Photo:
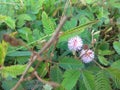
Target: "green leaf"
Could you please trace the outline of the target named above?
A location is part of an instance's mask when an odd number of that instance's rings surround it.
[[[79,18],[81,19],[79,20],[81,24],[84,24],[90,22],[89,18],[87,16],[81,15]]]
[[[14,51],[16,52],[8,53],[7,56],[13,56],[11,57],[20,56],[30,56],[32,53],[29,51]]]
[[[95,0],[85,0],[87,4],[91,4],[95,2]]]
[[[114,51],[108,50],[98,50],[98,54],[101,55],[110,55],[114,54]]]
[[[37,40],[44,36],[44,34],[39,31],[41,30],[35,29],[34,28],[33,33],[34,40]]]
[[[74,4],[78,3],[78,0],[71,0],[71,3]]]
[[[24,90],[30,90],[34,88],[32,87],[36,87],[33,89],[38,90],[42,90],[43,89],[43,85],[45,85],[37,79],[34,79],[24,82],[23,86],[24,84]]]
[[[30,14],[38,14],[40,10],[41,8],[42,10],[42,6],[45,0],[32,0],[28,1],[30,0],[25,0],[24,2],[26,6],[27,10]]]
[[[55,90],[65,90],[65,88],[61,86],[57,87],[56,86]]]
[[[110,63],[105,59],[107,58],[104,57],[99,55],[98,58],[100,63],[106,66]]]
[[[82,78],[85,86],[87,90],[95,90],[95,83],[94,76],[91,72],[87,71],[82,71]]]
[[[81,61],[75,59],[71,57],[66,57],[59,59],[60,63],[59,61],[59,66],[65,69],[79,69],[84,67],[84,66]]]
[[[113,3],[112,6],[116,8],[119,8],[120,10],[120,3],[119,2],[117,3]]]
[[[32,33],[31,29],[27,27],[22,27],[24,28],[21,28],[17,31],[21,34],[29,34],[27,35],[31,34],[32,34]]]
[[[115,41],[113,44],[113,46],[116,52],[120,55],[120,42]]]
[[[79,90],[86,90],[85,84],[84,83],[81,77],[80,76],[78,84],[79,86]]]
[[[91,26],[92,25],[97,23],[99,21],[94,21],[90,22],[86,24],[78,26],[72,29],[66,31],[61,34],[59,42],[65,41],[69,40],[67,39],[69,38],[76,35],[81,34],[85,29],[86,28]]]
[[[17,16],[17,21],[18,19],[17,26],[18,27],[22,27],[25,23],[25,21],[31,21],[33,19],[27,14],[19,14],[21,15]]]
[[[2,43],[0,43],[0,66],[3,66],[4,64],[5,57],[7,52],[7,48],[8,46],[6,42],[2,41]]]
[[[75,18],[71,18],[71,20],[70,21],[66,21],[66,22],[63,27],[63,28],[65,31],[75,27],[77,24],[77,19]]]
[[[79,80],[80,75],[80,71],[78,70],[68,70],[64,73],[63,77],[64,77],[62,84],[63,88],[64,86],[66,90],[70,90],[74,87],[77,82],[78,78]]]
[[[41,77],[45,77],[45,76],[47,73],[49,69],[48,68],[50,64],[47,62],[45,63],[41,63],[38,69],[37,68],[38,73]]]
[[[2,88],[5,90],[11,90],[11,88],[13,88],[18,81],[13,79],[9,80],[6,80],[2,81]],[[20,84],[20,86],[16,89],[19,90],[24,90],[23,86]]]
[[[101,50],[108,50],[109,48],[109,43],[105,42],[101,42],[99,46],[97,47]]]
[[[32,13],[37,14],[42,7],[43,4],[45,0],[38,0],[38,2],[35,2],[35,3],[32,9],[33,9]],[[33,0],[33,1],[34,1],[35,0]]]
[[[42,21],[44,29],[44,33],[46,34],[50,34],[54,32],[55,28],[55,22],[52,22],[54,21],[50,19],[46,13],[47,12],[43,12],[42,15]]]
[[[5,21],[7,17],[8,16],[0,15],[0,23],[5,22]]]
[[[60,83],[62,79],[62,73],[60,69],[58,68],[60,67],[55,66],[51,68],[50,71],[50,77],[52,81]]]
[[[22,65],[26,64],[29,60],[30,56],[16,56],[18,57],[13,57],[11,58],[15,59],[18,64],[22,64]]]
[[[34,41],[31,29],[27,27],[22,27],[24,28],[21,28],[18,30],[19,34],[19,36],[22,36],[20,37],[28,42],[30,42]]]
[[[33,19],[27,14],[21,14],[16,18],[19,20],[24,20],[22,21],[27,20],[29,21]]]
[[[80,35],[80,37],[81,37],[84,44],[91,44],[92,36],[91,37],[91,32],[88,30],[83,31]]]
[[[112,63],[111,67],[116,68],[120,70],[120,60],[117,61],[113,62],[115,63]]]
[[[0,59],[0,66],[3,66],[5,57],[5,55],[2,45],[0,43],[0,54],[1,52]]]
[[[64,57],[66,56],[72,52],[70,50],[67,50],[65,52],[63,52],[60,57]],[[61,45],[62,46],[62,45]],[[61,48],[62,48],[62,47]]]
[[[27,65],[13,65],[9,66],[3,67],[1,71],[0,72],[3,77],[7,78],[9,76],[16,78],[17,75],[21,75],[24,71],[25,70]],[[33,70],[33,68],[31,67],[28,72],[32,72]]]
[[[111,7],[120,8],[120,4],[119,0],[109,0],[108,3]]]
[[[5,22],[11,29],[15,29],[15,19],[14,21],[11,17],[7,17],[5,21]]]
[[[95,80],[95,90],[112,90],[111,85],[110,87],[110,82],[108,78],[103,70],[99,71],[96,75]]]
[[[115,68],[111,67],[106,69],[110,75],[116,86],[116,87],[120,89],[120,69]],[[105,89],[108,90],[110,89]]]

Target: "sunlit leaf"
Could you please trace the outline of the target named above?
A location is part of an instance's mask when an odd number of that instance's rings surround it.
[[[49,69],[48,68],[50,64],[46,62],[47,63],[41,63],[37,70],[39,75],[42,77],[46,77],[45,76],[48,72]]]
[[[106,66],[109,64],[109,63],[105,57],[99,55],[98,58],[100,63]]]
[[[55,28],[55,22],[52,21],[48,16],[46,12],[43,12],[42,15],[42,21],[44,29],[44,33],[46,34],[50,34],[54,32]]]
[[[11,29],[15,29],[15,19],[14,21],[11,17],[7,17],[5,21],[5,22]]]
[[[114,54],[114,51],[106,50],[98,50],[98,54],[103,55],[110,55]]]
[[[7,48],[8,46],[6,42],[4,41],[3,40],[1,44],[0,42],[0,66],[3,66],[4,64],[5,57],[7,52]]]
[[[0,22],[5,22],[5,21],[7,17],[8,16],[0,15]]]
[[[16,76],[21,75],[24,71],[25,70],[27,65],[13,65],[9,66],[3,67],[1,71],[0,72],[3,77],[7,78],[9,76],[16,78]],[[33,70],[32,66],[29,70],[29,72],[32,72]]]
[[[33,19],[27,14],[20,14],[17,18],[18,22],[17,23],[17,27],[22,27],[25,23],[27,21],[31,21]]]
[[[111,66],[111,67],[115,68],[120,69],[120,60],[113,62]]]

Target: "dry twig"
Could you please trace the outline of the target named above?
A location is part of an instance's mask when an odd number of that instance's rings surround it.
[[[63,16],[60,21],[59,25],[58,26],[53,34],[53,35],[43,48],[39,51],[41,52],[36,53],[38,54],[34,53],[32,54],[29,61],[27,66],[25,70],[20,78],[20,79],[16,84],[11,90],[16,90],[23,80],[25,75],[26,75],[29,69],[36,59],[37,59],[39,53],[40,56],[46,49],[50,47],[50,46],[56,39],[57,36],[58,38],[59,33],[65,22],[68,18],[67,16]]]

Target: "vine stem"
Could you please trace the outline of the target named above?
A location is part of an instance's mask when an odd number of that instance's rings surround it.
[[[62,17],[58,26],[53,34],[53,35],[43,48],[37,53],[33,53],[31,56],[27,66],[25,70],[19,80],[16,84],[11,90],[16,90],[19,86],[23,80],[24,78],[24,77],[33,63],[35,62],[39,54],[40,56],[46,49],[50,47],[52,43],[56,40],[56,37],[58,37],[59,33],[65,22],[68,18],[67,16],[62,16]]]

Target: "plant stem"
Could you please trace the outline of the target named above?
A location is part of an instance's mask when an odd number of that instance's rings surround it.
[[[99,63],[94,60],[93,60],[95,63],[96,64],[102,69],[104,69],[104,67],[99,64]]]
[[[34,60],[35,62],[39,54],[40,56],[46,49],[50,47],[53,42],[55,41],[59,34],[59,33],[65,22],[68,18],[67,16],[63,16],[60,21],[60,22],[53,35],[43,48],[37,53],[32,52],[34,53],[32,54],[27,66],[25,70],[20,78],[20,79],[16,84],[11,90],[16,90],[23,80],[25,75],[27,74],[27,72],[31,66],[34,62]],[[39,62],[38,63],[39,65]],[[37,68],[37,67],[36,66],[36,68]]]

